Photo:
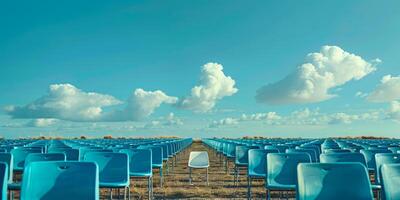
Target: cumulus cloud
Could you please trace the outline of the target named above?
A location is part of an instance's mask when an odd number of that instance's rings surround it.
[[[240,119],[242,121],[258,121],[265,120],[272,121],[281,119],[281,115],[280,117],[276,112],[269,112],[265,113],[257,113],[248,115],[243,113]]]
[[[49,87],[48,94],[25,106],[10,106],[6,107],[5,111],[14,118],[53,118],[74,121],[92,121],[100,119],[103,113],[103,107],[111,106],[121,104],[122,102],[112,96],[91,92],[85,92],[70,84],[54,84]]]
[[[106,112],[102,108],[117,105],[124,103],[112,96],[108,95],[91,92],[85,92],[70,84],[54,84],[50,85],[48,94],[25,106],[9,106],[5,107],[5,112],[14,118],[27,118],[36,119],[32,123],[32,125],[49,123],[53,119],[58,119],[70,121],[83,122],[90,121],[94,122],[99,121],[133,121],[140,120],[149,116],[162,104],[174,104],[179,100],[175,97],[172,97],[159,90],[153,91],[146,91],[140,88],[135,90],[128,100],[125,108],[121,110],[113,109]]]
[[[336,94],[331,93],[330,89],[343,85],[352,80],[357,80],[361,79],[372,72],[376,70],[375,65],[381,61],[379,59],[369,62],[366,61],[361,57],[345,51],[337,46],[323,46],[319,52],[311,53],[307,55],[304,63],[297,67],[295,71],[280,81],[264,86],[257,90],[256,99],[258,102],[272,104],[286,104],[311,103],[324,101],[332,98],[336,96]]]
[[[224,118],[226,119],[222,119],[217,121],[213,121],[209,126],[211,128],[216,128],[221,126],[234,125],[238,124],[239,120],[234,118]]]
[[[128,100],[126,108],[124,110],[116,111],[110,113],[105,117],[105,121],[118,121],[141,120],[147,117],[153,113],[155,109],[161,106],[162,103],[169,104],[175,104],[178,100],[178,98],[169,96],[163,92],[159,90],[153,91],[146,91],[140,88],[135,90]]]
[[[183,123],[181,119],[175,116],[175,114],[171,112],[171,113],[168,114],[165,118],[165,122],[163,123],[165,126],[169,126],[182,125]]]
[[[398,101],[392,101],[390,104],[389,110],[388,110],[386,114],[387,114],[387,118],[390,119],[397,121],[400,121],[400,102]]]
[[[191,91],[191,95],[181,100],[177,105],[179,107],[185,109],[191,110],[195,112],[205,112],[209,111],[216,105],[217,101],[227,96],[230,96],[236,93],[238,90],[235,86],[235,81],[230,76],[226,76],[223,71],[223,66],[217,63],[207,63],[202,67],[200,79],[200,85],[193,87]]]
[[[397,76],[386,75],[381,79],[381,83],[376,87],[374,91],[370,93],[367,97],[367,100],[371,102],[377,102],[375,103],[386,102],[390,102],[396,100],[400,100],[400,76],[395,77]]]
[[[50,126],[54,124],[58,121],[57,119],[47,118],[40,118],[38,119],[34,119],[27,123],[27,126],[32,127],[46,127]]]

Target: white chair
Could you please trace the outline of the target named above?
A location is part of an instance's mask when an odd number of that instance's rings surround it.
[[[206,169],[206,176],[207,186],[208,184],[208,176],[209,158],[208,153],[205,151],[193,151],[195,152],[190,152],[189,161],[188,160],[189,174],[189,181],[191,185],[192,183],[192,169]]]

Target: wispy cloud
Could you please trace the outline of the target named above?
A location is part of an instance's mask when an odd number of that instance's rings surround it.
[[[346,124],[350,124],[356,121],[366,121],[370,120],[375,121],[383,118],[381,111],[371,111],[362,113],[354,114],[350,114],[342,112],[334,113],[321,113],[319,109],[312,110],[307,108],[302,109],[294,111],[290,114],[285,116],[284,115],[280,115],[275,112],[260,113],[250,114],[244,114],[240,117],[230,117],[219,120],[214,121],[208,126],[212,127],[216,127],[233,125],[237,125],[241,123],[252,122],[260,122],[264,124],[273,125],[297,125],[301,126],[308,125],[325,125]],[[400,114],[400,108],[399,111]]]

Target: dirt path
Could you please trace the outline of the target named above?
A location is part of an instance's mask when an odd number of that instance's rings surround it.
[[[223,164],[215,154],[215,152],[208,148],[200,142],[194,142],[186,151],[179,156],[180,157],[173,171],[171,169],[169,174],[165,176],[163,189],[159,187],[159,177],[158,172],[155,171],[154,184],[154,195],[155,199],[246,199],[247,189],[246,175],[241,175],[239,186],[234,186],[233,177],[233,163],[230,163],[230,174],[226,173]],[[188,181],[188,171],[187,164],[190,151],[208,151],[210,160],[209,177],[209,187],[206,184],[205,170],[199,169],[193,171],[193,185],[190,185]],[[143,199],[147,198],[146,187],[146,182],[142,181],[131,181],[136,184],[131,192],[133,199]],[[258,199],[265,198],[265,190],[263,186],[264,182],[262,179],[257,181],[253,181],[253,187],[252,191],[253,197]],[[242,174],[245,173],[243,169]]]

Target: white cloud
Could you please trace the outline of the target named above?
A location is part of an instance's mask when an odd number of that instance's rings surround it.
[[[396,100],[400,100],[400,76],[394,77],[396,76],[386,75],[381,79],[381,83],[376,87],[374,91],[370,93],[367,97],[367,100],[371,102],[378,102],[376,103],[383,102],[390,102]]]
[[[218,121],[214,121],[208,126],[212,128],[218,127],[224,125],[235,125],[240,123],[244,123],[252,121],[257,122],[262,122],[269,125],[289,125],[293,126],[316,125],[325,125],[346,124],[350,124],[356,121],[375,121],[381,118],[382,112],[378,111],[371,111],[363,113],[354,114],[350,114],[341,112],[337,113],[320,113],[318,108],[313,110],[307,108],[303,109],[294,111],[290,114],[285,116],[280,115],[274,112],[262,113],[248,114],[244,114],[239,118],[229,117]],[[400,102],[398,108],[399,120],[400,118]]]
[[[167,116],[159,118],[160,119],[154,120],[153,120],[149,122],[144,125],[144,128],[159,128],[173,126],[179,126],[183,125],[183,123],[181,119],[176,116],[175,115],[175,114],[171,112]]]
[[[280,117],[276,112],[269,112],[265,113],[257,113],[248,115],[244,114],[243,113],[240,119],[242,121],[257,121],[266,120],[270,121],[277,120],[281,119],[281,115]]]
[[[208,126],[211,128],[216,128],[221,126],[234,125],[238,124],[238,121],[240,120],[233,118],[224,118],[226,119],[222,119],[218,121],[214,121]]]
[[[39,123],[45,123],[44,121],[50,122],[51,119],[58,119],[70,121],[82,122],[93,121],[91,122],[102,121],[133,121],[140,120],[149,116],[162,104],[174,104],[179,100],[175,97],[172,97],[159,90],[153,91],[146,91],[142,89],[136,89],[128,100],[127,105],[124,110],[110,110],[104,113],[103,108],[106,107],[122,104],[122,102],[112,96],[108,95],[91,92],[85,92],[70,84],[54,84],[50,86],[48,94],[25,106],[9,106],[5,107],[5,112],[14,118],[28,118],[35,119],[32,124]]]
[[[124,110],[111,112],[108,116],[105,117],[105,121],[118,121],[141,120],[147,117],[153,113],[155,109],[161,106],[162,103],[169,104],[175,104],[178,100],[178,98],[169,96],[163,92],[159,90],[153,91],[146,91],[140,88],[135,90],[128,100],[126,108]]]
[[[223,71],[223,66],[217,63],[207,63],[202,67],[200,79],[200,85],[193,87],[191,91],[191,95],[183,99],[178,103],[178,107],[185,109],[193,110],[195,112],[205,112],[209,111],[216,105],[217,101],[227,96],[230,96],[236,93],[238,90],[235,86],[235,81],[230,76],[226,76]]]
[[[387,118],[390,119],[397,121],[399,121],[400,123],[400,102],[398,101],[392,101],[390,104],[389,110],[387,112]]]
[[[308,54],[305,60],[305,63],[299,66],[294,72],[278,82],[264,86],[257,91],[256,99],[258,102],[272,104],[286,104],[309,103],[319,102],[327,100],[336,96],[336,94],[331,93],[330,89],[343,85],[349,81],[362,79],[363,77],[376,70],[374,65],[380,62],[379,58],[369,63],[359,56],[347,52],[336,46],[323,46],[320,51],[320,52]]]
[[[179,125],[183,125],[183,123],[181,119],[177,117],[176,117],[174,113],[169,113],[165,118],[165,122],[163,124],[166,126],[172,126]]]
[[[103,113],[103,107],[121,104],[122,102],[112,96],[91,92],[85,92],[70,84],[54,84],[49,87],[48,94],[25,106],[9,106],[4,110],[14,118],[53,118],[74,121],[94,121],[100,119]]]
[[[354,95],[357,97],[364,98],[368,96],[368,93],[364,93],[364,92],[359,91]]]
[[[28,122],[27,126],[34,127],[46,127],[50,126],[54,124],[58,121],[57,119],[47,118],[41,118],[37,119],[34,119],[29,122]]]

